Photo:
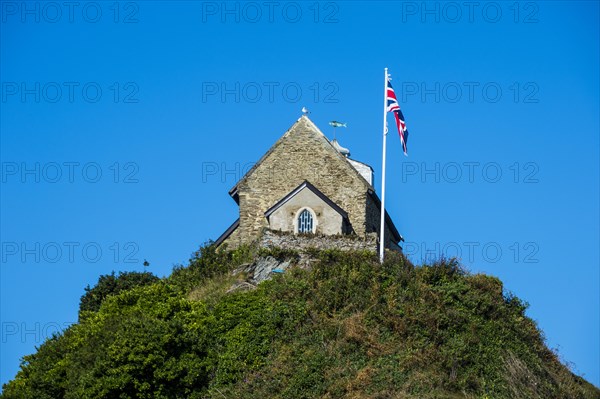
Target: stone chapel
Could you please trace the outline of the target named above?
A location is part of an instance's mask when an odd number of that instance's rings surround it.
[[[334,138],[331,142],[307,116],[303,114],[291,127],[234,186],[228,193],[239,206],[239,218],[214,242],[219,246],[226,243],[229,248],[234,248],[241,244],[259,240],[266,231],[279,232],[309,238],[354,236],[359,239],[371,239],[376,242],[380,226],[380,200],[374,189],[373,171],[370,166],[350,158],[349,151],[341,146]],[[403,240],[386,211],[385,248],[400,250],[399,243]]]

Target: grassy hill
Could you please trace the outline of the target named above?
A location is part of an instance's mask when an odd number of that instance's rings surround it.
[[[187,267],[176,267],[171,276],[163,280],[129,275],[106,277],[82,297],[79,323],[42,344],[34,355],[26,356],[17,377],[4,386],[1,398],[70,399],[93,398],[509,398],[600,398],[600,391],[568,370],[545,345],[542,333],[524,313],[526,305],[513,295],[505,293],[498,278],[465,273],[455,260],[441,260],[435,264],[416,267],[400,255],[391,255],[382,266],[373,254],[310,251],[314,261],[310,269],[294,267],[251,290],[227,292],[233,284],[246,276],[231,273],[237,266],[265,253],[246,248],[220,252],[207,245],[196,252]],[[280,259],[298,259],[296,252],[273,250],[269,254]]]

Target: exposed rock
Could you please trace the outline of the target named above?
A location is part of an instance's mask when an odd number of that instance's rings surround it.
[[[291,266],[291,260],[280,261],[271,256],[257,258],[253,263],[241,265],[240,267],[233,271],[234,276],[245,272],[248,276],[246,282],[253,286],[263,281],[270,279],[273,273],[283,272]],[[239,286],[244,283],[238,283],[231,287],[229,291],[233,291],[236,286]]]
[[[293,264],[303,268],[310,268],[312,263],[316,261],[310,254],[310,250],[314,249],[319,250],[336,249],[344,251],[350,251],[363,250],[376,252],[378,246],[376,234],[368,234],[364,237],[353,235],[339,235],[335,236],[315,235],[300,235],[285,233],[264,229],[258,243],[258,247],[267,249],[276,248],[295,251],[299,257],[295,259],[280,260],[270,255],[257,258],[253,263],[246,263],[235,269],[231,274],[235,275],[246,274],[246,281],[234,284],[228,292],[253,289],[261,282],[272,278],[273,274],[285,272]]]
[[[274,270],[280,270],[284,271],[290,266],[291,262],[290,260],[280,261],[271,256],[258,258],[257,260],[253,265],[253,271],[251,281],[257,284],[270,278]]]
[[[252,265],[252,263],[246,263],[242,264],[237,268],[232,271],[231,274],[234,276],[238,275],[247,271]]]
[[[358,250],[364,250],[376,252],[378,247],[377,236],[375,233],[368,234],[364,237],[353,235],[322,236],[318,235],[303,235],[287,234],[265,229],[259,241],[259,246],[265,248],[276,248],[297,250],[316,249],[322,250],[329,249],[338,249],[343,251]]]

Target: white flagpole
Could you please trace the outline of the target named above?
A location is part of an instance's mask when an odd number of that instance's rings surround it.
[[[380,232],[380,243],[379,252],[380,262],[383,262],[384,258],[385,236],[385,182],[386,160],[386,148],[387,126],[387,90],[388,72],[388,68],[384,68],[384,99],[383,106],[384,104],[383,113],[383,143],[382,166],[382,177],[381,200]]]

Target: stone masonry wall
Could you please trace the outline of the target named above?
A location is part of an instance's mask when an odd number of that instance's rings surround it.
[[[259,241],[259,246],[264,248],[275,247],[285,249],[289,249],[302,250],[310,248],[322,249],[337,249],[345,251],[354,250],[365,250],[377,252],[378,248],[377,235],[371,233],[363,237],[353,236],[320,236],[302,235],[286,234],[265,229]]]
[[[240,211],[240,239],[242,243],[248,243],[258,238],[263,228],[268,227],[264,212],[305,180],[310,182],[349,214],[352,229],[358,236],[364,236],[367,231],[366,220],[367,196],[368,184],[330,143],[321,135],[308,118],[302,117],[284,136],[246,178],[239,183],[238,188]]]
[[[227,244],[227,245],[229,249],[234,249],[238,247],[241,243],[240,230],[238,226],[238,228],[234,230],[228,238],[223,242]]]
[[[368,197],[366,205],[366,211],[367,227],[368,231],[372,232],[376,232],[377,235],[379,235],[380,227],[380,220],[381,213],[380,209],[371,197]],[[386,222],[385,227],[385,248],[391,248],[396,246],[391,239],[392,238],[392,234],[388,224]]]

